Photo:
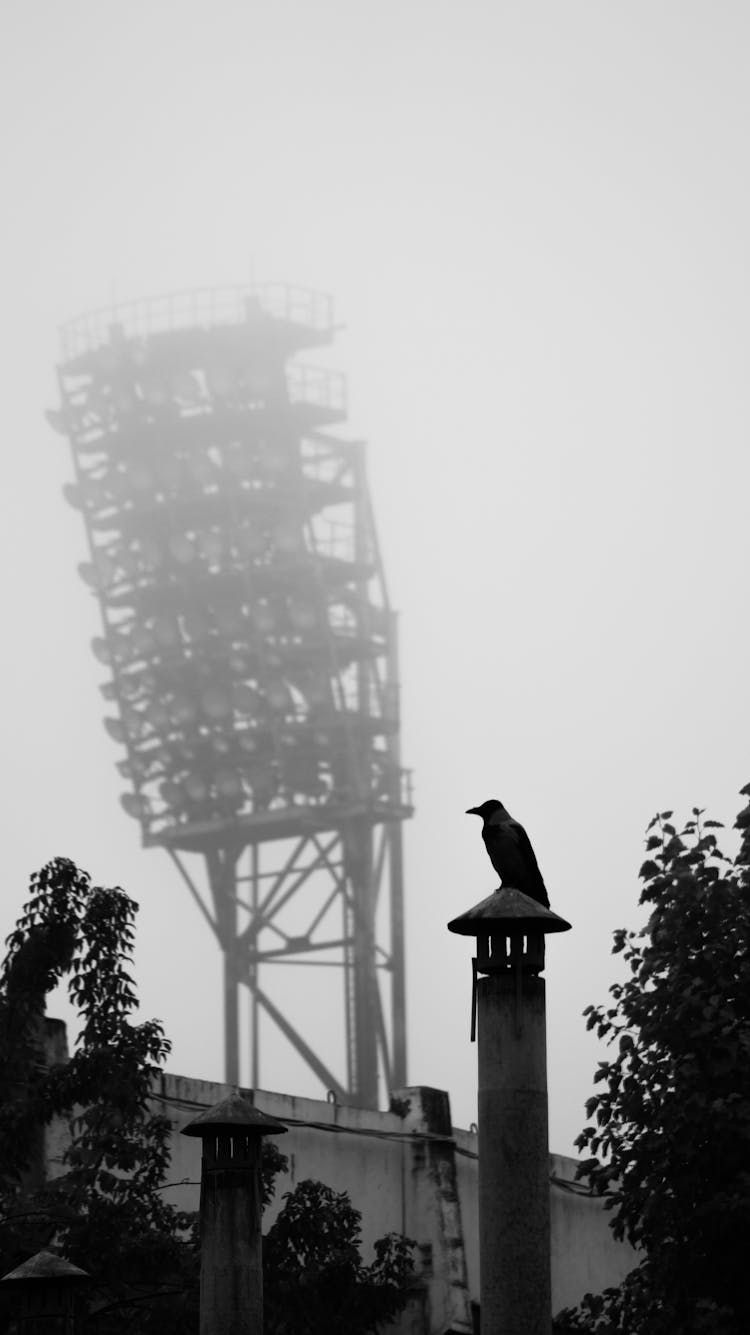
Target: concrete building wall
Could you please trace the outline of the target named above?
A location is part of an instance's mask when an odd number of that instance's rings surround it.
[[[477,1133],[452,1127],[448,1093],[423,1086],[394,1091],[391,1112],[372,1111],[266,1091],[243,1091],[259,1109],[289,1126],[288,1133],[274,1139],[288,1159],[288,1170],[277,1179],[275,1198],[264,1216],[264,1231],[281,1209],[283,1194],[308,1177],[318,1179],[336,1191],[346,1191],[362,1216],[363,1250],[369,1260],[375,1239],[392,1230],[415,1240],[416,1283],[409,1303],[393,1335],[470,1335],[479,1300]],[[602,1201],[589,1195],[575,1179],[575,1159],[550,1154],[552,1312],[577,1304],[584,1295],[619,1283],[638,1260],[631,1247],[615,1242]],[[171,1165],[165,1197],[181,1209],[197,1210],[199,1202],[201,1141],[179,1134],[183,1126],[231,1092],[231,1086],[164,1073],[155,1081],[153,1106],[172,1123]],[[68,1131],[66,1122],[55,1118],[45,1131],[44,1169],[52,1177],[62,1170]],[[47,1057],[50,1064],[68,1059],[64,1025],[48,1021]]]
[[[370,1111],[264,1091],[245,1091],[259,1109],[289,1125],[289,1133],[277,1138],[277,1145],[289,1159],[288,1172],[277,1179],[276,1199],[265,1215],[265,1229],[279,1210],[283,1194],[305,1178],[318,1178],[337,1191],[346,1191],[363,1218],[363,1245],[367,1256],[376,1237],[390,1231],[402,1232],[417,1243],[416,1259],[419,1284],[399,1329],[404,1332],[428,1331],[432,1335],[472,1331],[472,1308],[479,1303],[477,1176],[477,1138],[474,1132],[451,1127],[448,1095],[444,1092],[415,1086],[393,1095],[401,1113]],[[575,1159],[550,1155],[552,1311],[576,1304],[587,1291],[597,1292],[620,1281],[637,1260],[631,1247],[614,1241],[601,1200],[590,1196],[575,1178]],[[182,1208],[197,1209],[200,1168],[200,1143],[178,1132],[201,1109],[213,1105],[230,1092],[228,1086],[165,1074],[155,1101],[173,1122],[171,1185],[166,1195]]]

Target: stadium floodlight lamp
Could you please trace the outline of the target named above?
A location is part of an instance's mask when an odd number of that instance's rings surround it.
[[[158,569],[163,563],[162,551],[159,543],[153,539],[146,537],[142,537],[137,540],[135,549],[141,568],[150,573]]]
[[[204,397],[203,389],[200,381],[195,372],[183,371],[173,377],[170,387],[174,398],[188,405],[196,405],[203,401]]]
[[[179,534],[173,534],[168,541],[168,549],[171,555],[178,564],[187,565],[193,561],[196,554],[194,541],[187,535]]]
[[[180,785],[169,779],[162,782],[159,786],[159,795],[164,802],[171,807],[179,806],[184,799],[184,794]]]
[[[147,706],[144,712],[144,717],[149,726],[157,733],[168,727],[170,720],[170,714],[167,708],[160,702],[154,701]]]
[[[297,630],[302,631],[309,630],[315,627],[317,620],[317,614],[315,609],[312,605],[294,602],[289,606],[289,615],[292,626]]]
[[[261,442],[258,453],[258,460],[262,471],[270,476],[275,476],[285,471],[288,464],[287,458],[280,452],[276,443]]]
[[[139,573],[139,566],[137,557],[135,553],[126,549],[117,553],[116,560],[116,574],[118,582],[122,580],[129,581],[136,579]]]
[[[200,698],[200,706],[203,713],[209,718],[216,721],[226,718],[231,712],[231,704],[226,691],[217,686],[209,685],[202,692]]]
[[[215,779],[215,784],[217,792],[220,796],[227,798],[235,798],[241,795],[242,791],[242,783],[240,777],[236,772],[228,770],[222,770],[217,772]]]
[[[270,634],[276,628],[276,616],[272,607],[268,602],[258,602],[252,610],[252,619],[257,630],[262,634]]]
[[[183,622],[188,637],[193,641],[200,641],[210,637],[213,627],[213,623],[211,615],[203,609],[193,605],[183,613]]]
[[[125,731],[125,742],[137,742],[143,740],[148,731],[148,723],[144,714],[131,706],[123,705],[120,712],[121,721]]]
[[[209,530],[199,535],[199,544],[201,555],[209,564],[217,565],[221,562],[224,552],[224,542],[220,532],[213,530]]]
[[[120,800],[121,806],[128,815],[135,819],[142,820],[150,814],[150,809],[149,805],[145,799],[138,795],[130,793],[121,795]]]
[[[133,655],[137,657],[147,657],[151,655],[155,648],[155,642],[154,635],[146,627],[135,625],[129,636],[129,644],[132,650]],[[123,646],[124,655],[130,656],[127,649]]]
[[[67,436],[68,432],[68,425],[65,414],[58,409],[48,409],[45,413],[45,417],[49,425],[59,434]]]
[[[183,481],[184,467],[181,461],[170,455],[163,455],[152,461],[155,469],[158,485],[156,489],[167,492],[176,492],[181,488]]]
[[[143,674],[133,675],[120,674],[119,679],[119,692],[123,699],[130,702],[138,699],[149,686],[148,680]]]
[[[142,783],[152,778],[165,768],[159,764],[159,752],[154,750],[150,750],[140,753],[131,753],[127,759],[116,763],[116,767],[121,776],[134,784]]]
[[[259,695],[256,689],[243,682],[236,682],[232,688],[232,701],[234,708],[238,713],[253,716],[257,712],[259,705]]]
[[[217,630],[223,635],[232,635],[243,627],[245,620],[241,606],[228,604],[220,605],[215,608],[215,621]]]
[[[227,660],[230,671],[238,676],[246,676],[249,672],[249,662],[247,657],[239,651],[233,651]]]
[[[112,660],[112,656],[108,643],[101,637],[95,637],[91,642],[91,648],[94,655],[101,664],[105,666],[111,666]]]
[[[208,794],[208,788],[205,782],[199,775],[192,774],[185,780],[184,789],[191,801],[198,803],[204,802]]]
[[[292,697],[291,692],[286,684],[280,681],[270,681],[265,692],[267,702],[273,710],[280,713],[289,709],[292,704]]]
[[[124,744],[126,740],[126,734],[121,719],[109,717],[103,720],[105,729],[111,738],[119,744]]]
[[[240,555],[251,559],[262,556],[266,549],[268,541],[268,535],[262,528],[255,524],[240,527],[236,532],[235,542]]]
[[[169,719],[176,727],[182,727],[193,722],[196,717],[196,710],[188,696],[182,693],[175,693],[172,697],[169,704]]]
[[[274,532],[274,542],[278,551],[286,555],[296,554],[302,549],[303,539],[299,525],[282,524],[277,526]]]
[[[95,564],[91,562],[80,562],[77,567],[78,573],[81,579],[92,589],[98,590],[100,586],[99,572]]]
[[[152,628],[154,640],[159,647],[167,649],[173,648],[180,643],[180,634],[179,625],[175,618],[160,616],[153,619]]]
[[[148,465],[136,459],[131,459],[124,465],[124,470],[127,481],[134,491],[152,493],[154,489],[155,479],[153,471]]]
[[[228,370],[223,365],[215,365],[206,369],[206,380],[209,391],[216,397],[223,398],[230,393],[234,385],[234,378]]]
[[[187,472],[203,491],[219,481],[218,471],[213,461],[203,453],[190,458],[187,464]]]

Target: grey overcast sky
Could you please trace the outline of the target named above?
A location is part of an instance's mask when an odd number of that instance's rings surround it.
[[[83,523],[60,495],[71,470],[68,448],[42,418],[56,400],[57,325],[87,309],[179,287],[280,279],[332,292],[344,329],[327,362],[350,373],[351,428],[368,439],[371,483],[393,600],[402,612],[404,760],[415,769],[417,812],[406,833],[410,1081],[449,1089],[456,1123],[475,1119],[475,1050],[468,1044],[470,945],[446,933],[445,922],[494,887],[470,806],[496,795],[528,826],[555,907],[575,925],[548,948],[551,1149],[567,1153],[581,1125],[598,1052],[580,1017],[615,977],[611,930],[642,921],[636,905],[644,826],[657,808],[702,806],[731,823],[750,772],[748,748],[748,465],[750,10],[744,0],[193,0],[6,0],[0,9],[2,178],[2,485],[3,935],[11,928],[32,870],[57,853],[72,857],[102,883],[120,882],[141,904],[136,965],[144,1015],[161,1016],[174,1043],[173,1071],[221,1079],[219,956],[165,854],[140,850],[137,827],[119,807],[118,749],[103,731],[102,671],[88,648],[99,627],[96,604],[75,572],[86,553]],[[262,1085],[319,1097],[318,1084],[280,1042],[266,1042]],[[286,970],[290,1006],[315,1014],[315,989]]]

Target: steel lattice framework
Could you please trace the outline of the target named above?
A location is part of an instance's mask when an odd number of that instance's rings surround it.
[[[240,1080],[239,991],[250,991],[251,1082],[259,1083],[259,1013],[265,1012],[329,1089],[343,1100],[377,1107],[381,1090],[406,1084],[403,910],[402,821],[411,814],[409,779],[400,762],[396,627],[386,588],[360,443],[336,434],[346,418],[345,379],[326,368],[297,362],[299,350],[329,344],[334,332],[332,303],[323,295],[282,285],[177,293],[76,320],[62,330],[61,404],[49,419],[71,442],[76,478],[67,496],[84,514],[91,552],[80,573],[98,596],[104,628],[93,650],[112,675],[101,689],[115,710],[104,726],[127,753],[117,767],[130,786],[121,803],[140,823],[144,845],[166,848],[216,937],[224,956],[226,1079]],[[345,1052],[338,1075],[266,990],[271,963],[335,966],[343,972]]]

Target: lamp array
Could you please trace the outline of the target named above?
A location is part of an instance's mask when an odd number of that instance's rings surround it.
[[[198,822],[235,819],[290,805],[342,804],[356,789],[372,801],[391,801],[398,782],[389,755],[388,736],[396,724],[387,702],[388,617],[371,563],[356,540],[354,447],[320,431],[344,413],[343,381],[320,367],[287,366],[276,342],[247,329],[222,326],[127,339],[114,329],[110,343],[81,353],[61,370],[62,406],[49,419],[72,440],[77,479],[65,492],[86,520],[92,554],[79,571],[101,604],[105,634],[94,642],[94,653],[112,672],[101,692],[118,710],[104,725],[128,755],[118,768],[133,787],[121,800],[152,840]]]

